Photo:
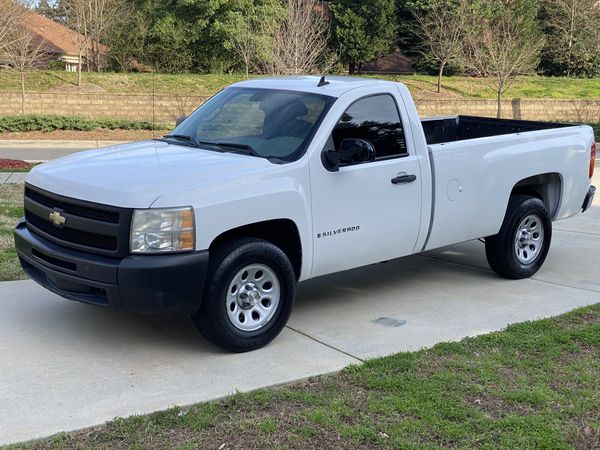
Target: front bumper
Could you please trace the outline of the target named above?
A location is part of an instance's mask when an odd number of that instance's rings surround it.
[[[177,312],[191,313],[199,308],[202,300],[208,264],[208,251],[165,255],[132,255],[121,259],[106,257],[67,248],[57,245],[30,232],[22,219],[17,225],[14,232],[15,243],[20,263],[25,271],[33,280],[54,293],[68,299],[105,307],[112,307],[142,313]]]
[[[592,185],[589,189],[584,201],[582,208],[582,212],[584,212],[591,207],[592,204],[595,196],[596,188],[596,187]]]

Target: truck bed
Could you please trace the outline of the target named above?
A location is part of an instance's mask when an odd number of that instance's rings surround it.
[[[540,184],[547,186],[548,212],[553,220],[567,218],[580,212],[583,200],[589,188],[589,181],[586,176],[589,165],[589,149],[592,141],[589,127],[536,122],[491,119],[459,116],[461,117],[424,120],[433,176],[433,209],[431,231],[425,250],[432,249],[497,233],[503,220],[509,198],[514,187],[523,182],[533,185]]]
[[[460,141],[478,138],[502,135],[524,132],[544,130],[568,127],[573,125],[569,124],[519,120],[503,119],[459,115],[453,116],[421,119],[427,143],[429,145]]]

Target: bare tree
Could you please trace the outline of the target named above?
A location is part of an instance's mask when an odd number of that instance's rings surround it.
[[[252,18],[246,17],[236,33],[233,33],[229,35],[227,44],[241,59],[244,62],[246,78],[249,78],[250,67],[255,60],[258,50],[256,39],[258,32],[255,22]]]
[[[77,75],[77,86],[80,87],[82,79],[82,68],[84,61],[84,56],[89,50],[89,45],[90,41],[88,35],[89,13],[89,0],[63,0],[60,5],[64,8],[67,24],[70,28],[77,32],[74,36],[74,44],[77,49],[78,56]]]
[[[14,28],[11,34],[11,42],[4,50],[7,59],[12,68],[20,73],[21,91],[21,108],[22,114],[25,114],[25,104],[26,94],[25,89],[27,72],[44,65],[48,62],[48,50],[41,39],[21,22],[20,26]]]
[[[86,62],[88,70],[92,67],[98,71],[102,68],[101,53],[101,41],[106,39],[108,32],[120,21],[124,21],[127,16],[124,12],[124,0],[61,0],[61,6],[65,12],[67,25],[79,34],[75,39],[74,43],[78,50],[78,60],[79,58],[77,85],[81,87],[81,74],[84,61]]]
[[[126,15],[124,9],[125,0],[86,0],[88,12],[87,17],[87,26],[88,36],[91,40],[94,66],[96,71],[100,71],[102,67],[101,56],[101,41],[107,39],[107,34],[118,22],[125,22]]]
[[[274,35],[272,62],[272,72],[279,74],[301,74],[314,73],[331,68],[332,62],[327,60],[327,39],[329,27],[322,12],[322,4],[316,0],[286,0],[284,4],[285,14]]]
[[[22,20],[26,11],[23,7],[15,1],[11,0],[0,0],[0,54],[9,46],[14,43],[14,39],[18,39],[18,35],[14,32]]]
[[[472,16],[476,21],[473,26],[475,31],[469,36],[466,63],[472,74],[489,80],[491,88],[495,90],[497,98],[497,117],[501,118],[502,108],[501,97],[510,87],[518,75],[531,74],[536,68],[544,41],[543,36],[529,32],[525,29],[525,25],[513,11],[505,10],[492,17]]]
[[[600,34],[598,30],[600,23],[600,2],[596,0],[542,0],[543,23],[548,37],[547,45],[544,51],[547,64],[554,73],[579,76],[586,75],[587,66],[595,66],[600,50]]]
[[[437,0],[426,9],[412,8],[411,11],[416,20],[416,26],[413,32],[421,39],[424,48],[421,52],[438,63],[437,93],[441,93],[443,71],[447,65],[460,59],[465,48],[465,41],[471,29],[468,25],[469,17],[469,1],[462,0],[455,6],[444,0]]]

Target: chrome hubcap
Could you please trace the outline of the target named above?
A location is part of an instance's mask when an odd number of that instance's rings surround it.
[[[241,269],[233,278],[230,284],[228,294],[226,298],[226,306],[229,319],[235,327],[243,331],[255,331],[265,326],[271,320],[277,309],[280,299],[280,283],[274,271],[266,265],[258,264],[252,264]]]
[[[516,256],[519,262],[525,265],[531,264],[540,256],[544,241],[544,228],[538,215],[532,214],[525,217],[520,224],[516,231],[514,247]]]

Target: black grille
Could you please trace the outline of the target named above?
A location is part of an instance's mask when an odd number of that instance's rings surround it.
[[[98,249],[110,251],[117,251],[117,237],[106,236],[85,231],[73,229],[65,227],[61,228],[55,226],[51,223],[27,211],[26,212],[26,223],[47,234],[61,240],[75,244]]]
[[[53,199],[41,193],[26,187],[25,192],[25,196],[30,199],[40,204],[50,208],[58,208],[66,213],[100,221],[105,222],[119,224],[120,214],[117,212],[87,207]]]

